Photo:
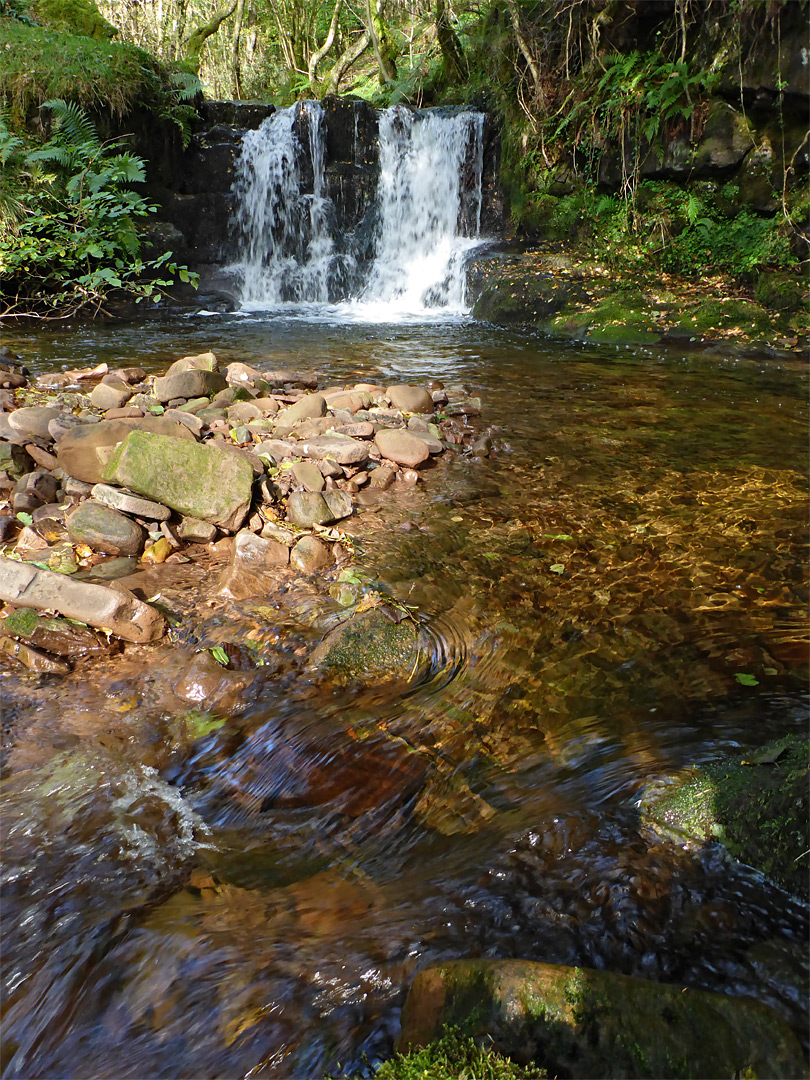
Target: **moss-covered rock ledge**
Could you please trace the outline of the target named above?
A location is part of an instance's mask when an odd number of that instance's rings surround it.
[[[553,244],[520,250],[514,248],[484,253],[472,261],[468,270],[468,293],[475,317],[503,326],[529,326],[552,337],[602,344],[653,344],[671,342],[698,345],[718,342],[738,350],[806,352],[810,327],[808,280],[794,274],[763,271],[752,285],[740,286],[723,277],[703,278],[697,283],[671,274],[646,275],[640,272],[619,271],[592,258]]]
[[[702,840],[720,842],[735,856],[793,893],[807,897],[809,893],[810,839],[808,835],[808,785],[810,781],[810,744],[806,737],[787,736],[755,750],[705,765],[653,784],[643,794],[640,803],[641,820],[657,829]]]
[[[606,972],[526,961],[473,959],[430,964],[417,975],[404,1006],[399,1050],[405,1051],[432,1043],[450,1026],[477,1038],[486,1037],[495,1049],[520,1064],[538,1063],[552,1076],[584,1078],[797,1077],[806,1075],[806,1063],[795,1035],[776,1013],[760,1002]]]

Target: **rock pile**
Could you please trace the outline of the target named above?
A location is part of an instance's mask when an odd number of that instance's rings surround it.
[[[0,511],[0,600],[13,607],[48,609],[136,642],[155,640],[166,629],[161,614],[123,589],[80,581],[70,575],[113,559],[128,560],[121,573],[131,572],[134,558],[151,565],[194,558],[194,545],[228,545],[231,561],[218,582],[219,594],[237,599],[267,592],[267,574],[287,565],[302,573],[322,573],[345,559],[344,539],[338,526],[359,507],[371,505],[393,484],[418,484],[423,470],[449,449],[487,455],[490,442],[477,438],[469,419],[480,414],[480,401],[464,386],[385,386],[369,382],[319,388],[316,376],[283,370],[264,371],[243,363],[220,365],[211,351],[179,360],[158,378],[133,365],[109,372],[107,366],[40,376],[32,385],[10,357],[0,358],[0,492],[7,504]],[[23,659],[8,643],[3,651]]]

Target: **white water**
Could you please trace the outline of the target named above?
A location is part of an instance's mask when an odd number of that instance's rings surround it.
[[[272,307],[284,302],[328,302],[328,275],[335,251],[329,228],[329,202],[324,197],[324,141],[322,108],[318,102],[307,102],[280,110],[244,136],[235,185],[236,205],[236,224],[242,237],[240,257],[237,268],[241,278],[241,300],[244,307]],[[294,126],[302,117],[307,121],[313,177],[311,193],[305,191],[301,172],[302,150]]]
[[[320,104],[308,101],[278,112],[244,138],[235,187],[237,200],[236,223],[242,239],[236,270],[242,282],[240,300],[245,311],[286,307],[312,314],[327,304],[345,318],[383,322],[451,316],[465,312],[463,264],[465,253],[479,242],[483,163],[483,114],[470,112],[452,114],[416,113],[399,106],[381,112],[379,122],[380,179],[377,194],[373,260],[362,267],[352,255],[349,236],[337,249],[333,206],[327,195],[324,119]],[[308,147],[303,147],[296,131],[300,118],[307,121]],[[311,177],[303,165],[309,158]]]

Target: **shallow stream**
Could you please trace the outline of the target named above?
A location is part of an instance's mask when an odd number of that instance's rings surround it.
[[[222,360],[318,372],[323,386],[350,381],[466,383],[484,404],[477,427],[494,441],[489,459],[446,454],[417,487],[390,491],[353,518],[357,567],[382,590],[413,606],[423,624],[423,654],[410,681],[340,687],[314,677],[305,661],[329,625],[329,599],[313,582],[286,580],[256,599],[227,604],[208,590],[215,571],[155,570],[154,587],[184,618],[170,642],[84,663],[66,678],[0,671],[4,710],[4,1075],[11,1077],[312,1077],[364,1067],[390,1053],[405,992],[417,968],[432,959],[470,955],[515,956],[603,968],[765,1000],[806,1036],[807,912],[800,903],[728,859],[721,848],[664,841],[640,822],[636,802],[644,784],[693,763],[744,750],[807,726],[806,367],[797,362],[654,350],[580,348],[512,334],[467,320],[386,325],[334,320],[323,317],[225,316],[126,326],[61,329],[7,340],[34,372],[109,362],[161,370],[177,357],[211,348]],[[210,682],[198,703],[196,741],[188,737],[189,698],[177,694],[198,648],[227,643],[240,677],[222,694]]]

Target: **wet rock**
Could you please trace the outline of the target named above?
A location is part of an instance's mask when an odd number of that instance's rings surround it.
[[[37,507],[32,516],[32,524],[37,533],[50,544],[57,543],[67,538],[66,509],[57,503],[49,503]]]
[[[736,857],[759,870],[786,889],[808,897],[806,829],[810,767],[807,737],[788,736],[757,749],[686,771],[650,785],[642,794],[639,804],[642,821],[660,832],[680,838],[692,837],[704,842],[720,842]]]
[[[76,581],[63,575],[24,564],[0,556],[0,599],[13,604],[42,609],[52,609],[65,616],[93,626],[103,628],[126,640],[137,642],[148,642],[158,639],[165,631],[165,623],[160,611],[130,595],[100,585]]]
[[[96,501],[123,513],[157,522],[166,521],[171,517],[171,510],[159,503],[136,496],[105,484],[96,484],[91,489],[90,494]]]
[[[267,593],[270,583],[268,579],[269,574],[288,564],[290,552],[287,545],[275,539],[261,537],[248,530],[242,530],[235,538],[231,553],[231,564],[222,573],[216,584],[216,593],[236,599],[242,599]]]
[[[405,679],[411,675],[418,657],[419,634],[413,620],[407,619],[395,624],[378,607],[367,611],[353,615],[329,633],[322,643],[312,653],[310,663],[313,668],[324,670],[339,678],[368,680]]]
[[[196,441],[193,434],[184,424],[164,416],[145,416],[139,419],[104,420],[97,424],[86,424],[65,433],[58,444],[57,453],[59,464],[70,476],[91,484],[105,481],[104,469],[115,449],[133,430],[149,432],[188,442]]]
[[[374,441],[383,457],[410,468],[414,468],[424,463],[430,457],[430,450],[425,440],[410,432],[400,429],[382,429],[376,432]]]
[[[183,516],[176,530],[180,539],[195,543],[210,543],[215,539],[217,532],[216,527],[210,523],[194,517]]]
[[[290,562],[293,567],[304,573],[312,573],[325,567],[334,565],[330,546],[314,536],[304,536],[295,544],[290,553]]]
[[[132,431],[114,452],[105,469],[103,479],[157,500],[184,515],[200,518],[231,532],[238,529],[248,512],[252,494],[253,470],[250,464],[242,455],[229,453],[215,446],[188,442],[146,431]]]
[[[301,442],[296,447],[297,452],[307,457],[315,459],[330,458],[342,465],[364,464],[368,459],[369,451],[368,443],[343,435],[321,435]]]
[[[90,401],[97,408],[103,410],[117,410],[124,406],[134,394],[131,387],[119,379],[107,382],[103,381],[94,388],[90,395]]]
[[[203,705],[206,710],[220,710],[230,712],[243,703],[243,693],[256,676],[251,672],[229,670],[220,665],[207,651],[198,653],[192,657],[181,673],[174,687],[174,694],[188,704]]]
[[[44,406],[31,406],[21,408],[9,414],[8,420],[11,427],[22,434],[33,435],[47,440],[51,438],[48,427],[50,421],[57,418],[63,411],[59,408]]]
[[[292,473],[296,483],[300,484],[306,491],[313,492],[318,492],[322,491],[325,485],[325,479],[318,466],[311,462],[300,462],[293,465]]]
[[[22,639],[28,643],[47,652],[69,657],[97,653],[107,652],[109,647],[96,633],[85,627],[81,627],[60,618],[51,618],[38,614],[30,608],[19,608],[0,621],[0,632]]]
[[[386,394],[393,408],[412,413],[432,413],[434,408],[433,398],[425,388],[409,385],[396,385],[387,388]]]
[[[602,1077],[733,1076],[793,1077],[803,1075],[804,1063],[800,1046],[788,1025],[769,1007],[755,1000],[660,983],[608,972],[516,960],[477,960],[435,963],[418,972],[403,1009],[399,1048],[403,1050],[426,1044],[439,1036],[445,1026],[457,1025],[470,1035],[488,1037],[499,1051],[522,1061],[539,1061],[552,1076]]]
[[[139,525],[123,514],[107,505],[89,500],[77,506],[67,518],[68,535],[74,544],[84,544],[93,550],[117,556],[130,557],[140,554],[143,550],[146,534]]]
[[[69,665],[23,643],[6,636],[0,634],[0,651],[17,660],[27,669],[43,673],[58,674],[67,674],[70,670]]]
[[[257,570],[271,569],[280,565],[286,565],[289,560],[289,548],[284,542],[271,538],[264,538],[244,529],[235,537],[233,559],[247,568]]]
[[[298,401],[277,413],[277,421],[279,425],[291,427],[298,421],[303,419],[324,417],[326,410],[326,403],[324,397],[320,394],[315,393],[301,397]]]
[[[474,454],[481,457],[488,457],[492,449],[492,440],[488,437],[482,437],[474,442],[472,448],[473,455]]]
[[[286,528],[274,522],[267,522],[263,527],[260,535],[264,538],[274,540],[290,548],[295,541],[295,535],[292,530]]]
[[[225,378],[217,372],[199,368],[194,368],[183,371],[179,371],[156,379],[153,388],[154,395],[159,402],[168,402],[177,399],[188,399],[200,397],[209,397],[226,388],[227,384]]]

